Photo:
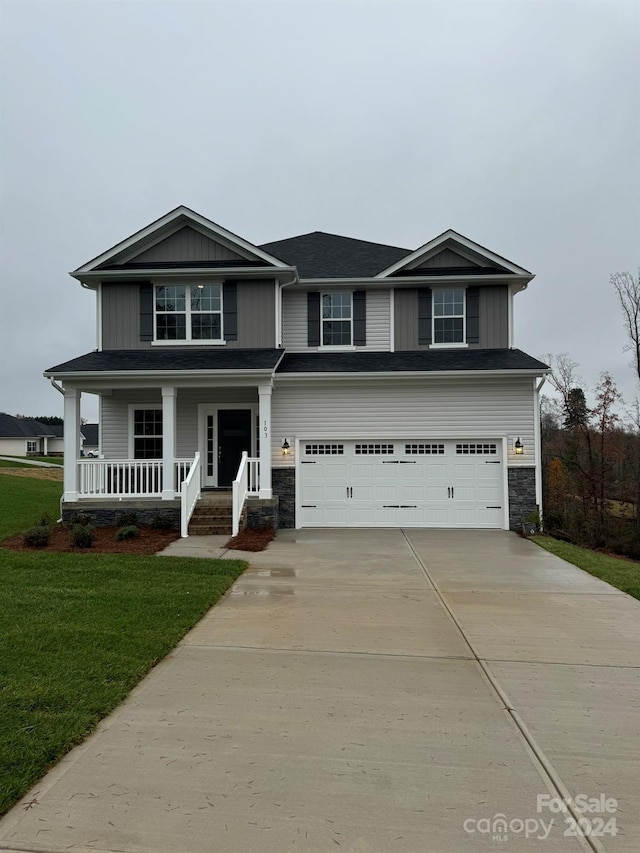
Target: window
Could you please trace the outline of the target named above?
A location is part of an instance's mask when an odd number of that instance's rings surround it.
[[[321,301],[322,346],[352,346],[352,294],[348,292],[322,294]]]
[[[472,455],[497,454],[497,445],[492,443],[491,444],[487,443],[482,444],[480,443],[462,443],[460,444],[456,444],[456,453],[460,455]]]
[[[344,444],[326,444],[306,444],[305,449],[305,453],[308,455],[344,455]]]
[[[38,442],[36,441],[32,441],[28,440],[26,444],[26,452],[29,453],[36,453],[38,450]]]
[[[208,284],[204,285],[155,285],[155,336],[157,341],[220,341],[222,337],[222,288],[220,284]]]
[[[442,344],[464,343],[464,317],[465,293],[464,289],[454,290],[433,290],[433,344]]]
[[[414,443],[412,444],[405,444],[405,453],[408,455],[444,455],[444,444]]]
[[[356,455],[365,455],[369,454],[378,455],[386,455],[393,454],[394,450],[394,444],[375,444],[355,444],[355,451]]]
[[[133,442],[135,459],[162,459],[162,409],[143,408],[133,410]]]

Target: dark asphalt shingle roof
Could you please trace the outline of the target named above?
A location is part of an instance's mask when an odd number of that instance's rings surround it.
[[[63,432],[63,425],[48,425],[31,418],[20,418],[4,413],[0,413],[0,438],[34,438],[44,436],[62,436]]]
[[[300,278],[356,278],[373,276],[410,254],[412,250],[317,231],[308,234],[264,244],[259,248],[287,263],[297,267]]]
[[[228,370],[269,370],[274,368],[282,354],[282,350],[270,349],[237,349],[177,347],[133,350],[94,351],[48,369],[45,373],[52,373],[140,371],[145,370],[155,371]]]
[[[433,371],[534,370],[543,371],[548,367],[538,360],[517,349],[475,349],[437,350],[399,352],[287,353],[277,370],[277,374],[304,373],[340,373],[408,371]]]

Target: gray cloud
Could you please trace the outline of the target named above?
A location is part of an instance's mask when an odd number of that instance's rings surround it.
[[[531,353],[570,351],[590,384],[604,368],[612,371],[629,398],[635,390],[624,353],[622,325],[608,280],[611,272],[639,266],[640,124],[639,5],[629,2],[360,2],[30,2],[0,3],[4,129],[2,167],[2,307],[0,317],[0,410],[38,414],[61,411],[61,399],[41,377],[42,369],[95,347],[94,300],[65,273],[182,202],[256,243],[317,229],[414,248],[450,226],[538,274],[528,291],[517,298],[517,345]],[[84,413],[96,416],[90,401]]]

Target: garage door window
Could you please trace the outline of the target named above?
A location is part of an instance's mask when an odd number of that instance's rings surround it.
[[[444,455],[444,444],[414,443],[414,444],[405,444],[405,453],[408,455]]]
[[[362,455],[370,454],[374,455],[384,455],[393,454],[394,450],[394,444],[383,444],[371,443],[369,444],[355,444],[355,455]]]
[[[328,443],[305,444],[305,453],[308,455],[344,455],[344,444]]]
[[[472,455],[497,454],[497,445],[488,443],[484,444],[478,443],[460,443],[456,445],[456,453],[460,455]]]

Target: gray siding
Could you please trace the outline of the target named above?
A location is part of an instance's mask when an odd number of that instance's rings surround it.
[[[390,291],[385,289],[366,290],[366,345],[357,347],[357,351],[390,351]],[[284,348],[291,352],[309,351],[307,332],[307,292],[284,288],[283,293],[282,319]]]
[[[130,349],[148,349],[151,345],[150,341],[140,341],[140,323],[139,286],[135,284],[122,284],[102,283],[102,349],[107,350]]]
[[[151,347],[151,341],[140,341],[140,330],[139,287],[135,283],[122,284],[102,283],[102,347],[106,350],[129,349],[145,349]],[[238,302],[238,339],[227,344],[228,348],[268,348],[275,347],[275,284],[267,280],[262,282],[237,282]]]
[[[135,263],[150,262],[177,262],[235,260],[244,258],[236,252],[219,243],[214,241],[190,227],[185,227],[148,249],[128,260]]]
[[[470,348],[508,348],[508,289],[506,285],[479,285],[479,322],[480,338],[478,344],[471,344]],[[418,290],[413,288],[405,289],[396,288],[395,293],[395,351],[419,350],[429,348],[418,344]]]
[[[517,377],[501,379],[440,379],[413,381],[367,381],[354,377],[352,381],[279,382],[275,386],[272,403],[272,462],[277,468],[295,465],[294,453],[287,457],[282,456],[280,444],[285,435],[295,452],[294,439],[413,439],[507,437],[511,440],[519,436],[524,446],[523,456],[516,456],[509,450],[507,461],[509,466],[531,466],[535,464],[534,424],[536,415],[534,403],[533,382],[530,378]]]
[[[409,269],[419,269],[478,266],[477,264],[458,254],[450,249],[445,249],[428,259],[423,261],[419,260],[408,266]]]

